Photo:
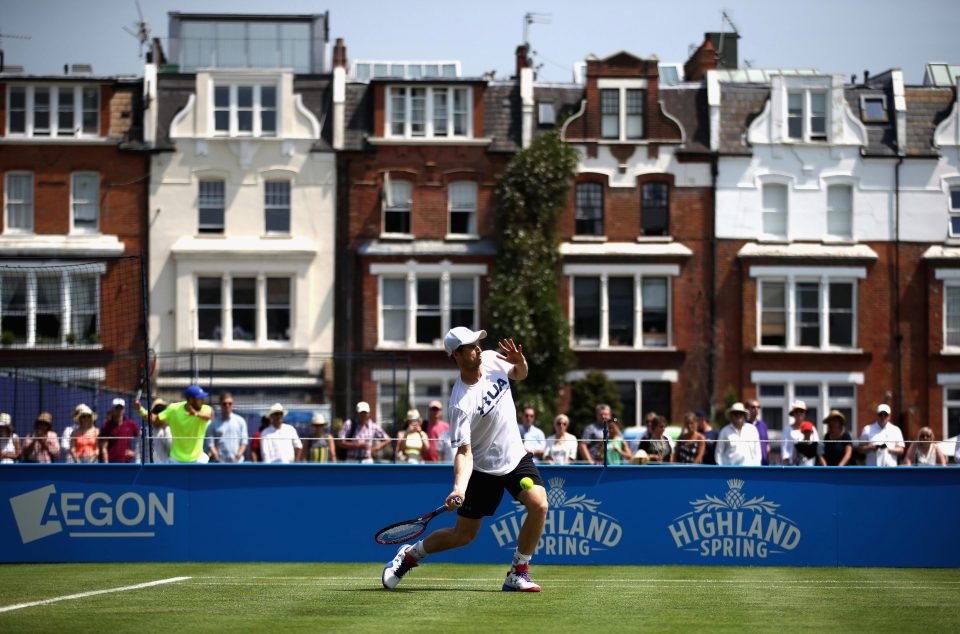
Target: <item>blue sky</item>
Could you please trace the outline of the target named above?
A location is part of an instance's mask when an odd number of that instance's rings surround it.
[[[592,53],[604,57],[622,49],[643,57],[655,54],[664,62],[685,62],[690,46],[701,43],[704,31],[721,30],[721,9],[727,9],[741,36],[739,57],[757,68],[811,68],[850,75],[868,70],[873,74],[892,67],[903,68],[907,83],[920,84],[926,61],[960,63],[960,10],[955,0],[809,0],[795,3],[782,0],[675,0],[667,2],[644,0],[595,0],[591,2],[559,0],[488,0],[479,4],[447,0],[273,0],[139,0],[154,37],[167,38],[167,12],[319,13],[330,11],[331,38],[344,37],[350,59],[461,60],[464,75],[477,76],[494,69],[501,78],[513,72],[515,47],[522,41],[525,12],[550,13],[550,23],[530,26],[530,41],[540,67],[539,78],[550,81],[569,81],[574,63]],[[132,26],[138,16],[134,0],[0,0],[0,34],[29,36],[31,40],[0,38],[7,63],[24,65],[30,74],[60,73],[66,63],[91,63],[96,74],[143,74],[136,40],[121,29]]]

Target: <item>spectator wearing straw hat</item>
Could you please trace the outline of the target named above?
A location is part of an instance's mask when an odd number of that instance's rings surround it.
[[[422,454],[423,450],[429,446],[429,439],[422,429],[422,419],[418,409],[409,409],[406,418],[407,429],[399,431],[395,455],[399,461],[415,464],[423,463]]]
[[[243,462],[246,449],[249,442],[247,424],[245,420],[234,412],[234,401],[232,393],[226,392],[220,395],[220,418],[211,423],[211,433],[208,446],[209,454],[213,461],[227,463],[238,463]]]
[[[263,430],[261,437],[261,455],[264,463],[291,463],[299,461],[303,445],[295,428],[283,421],[287,412],[280,403],[274,403],[268,411],[267,415],[271,422],[270,426]]]
[[[717,465],[761,466],[760,439],[756,427],[750,423],[746,422],[749,413],[742,403],[737,402],[727,409],[726,414],[729,423],[720,431],[716,451]]]
[[[356,404],[357,419],[346,421],[341,430],[340,446],[346,449],[346,462],[373,463],[375,455],[391,442],[385,431],[370,417],[370,406],[366,401],[361,401]]]
[[[852,438],[846,428],[846,416],[838,410],[831,410],[824,420],[827,426],[827,430],[822,447],[822,452],[818,459],[819,464],[823,466],[846,466],[851,464],[853,456],[853,447]]]
[[[905,444],[901,430],[891,422],[891,407],[886,404],[880,404],[877,408],[877,421],[863,428],[859,439],[858,451],[866,456],[866,465],[886,467],[897,466],[899,457],[905,453]]]
[[[13,431],[10,413],[0,412],[0,464],[11,464],[17,462],[21,453],[21,448],[19,436]]]
[[[169,425],[172,438],[169,463],[188,463],[204,464],[208,462],[208,457],[203,451],[204,438],[208,426],[213,417],[213,409],[203,401],[209,396],[199,385],[191,385],[182,392],[186,400],[169,404],[166,408],[156,414],[150,413],[152,422],[154,416]],[[139,410],[139,401],[134,406]]]
[[[443,405],[439,400],[431,400],[428,405],[428,417],[425,423],[424,429],[429,439],[428,447],[425,448],[422,454],[423,462],[437,462],[439,458],[438,442],[442,435],[450,429],[450,424],[442,419]]]
[[[96,415],[88,405],[81,403],[75,409],[73,418],[76,425],[70,436],[68,452],[71,457],[70,462],[84,464],[97,463],[97,451],[99,431],[95,425]]]
[[[328,422],[322,413],[314,412],[310,423],[312,435],[304,440],[305,449],[303,456],[305,462],[318,463],[336,463],[336,447],[334,439],[330,432]]]
[[[134,462],[137,457],[135,444],[140,435],[140,428],[134,421],[125,415],[125,401],[122,397],[113,398],[111,409],[99,435],[101,463],[127,463]]]
[[[59,452],[59,439],[52,429],[53,423],[53,416],[48,412],[41,412],[34,423],[34,433],[24,442],[21,458],[22,462],[35,463],[51,463],[56,462]]]

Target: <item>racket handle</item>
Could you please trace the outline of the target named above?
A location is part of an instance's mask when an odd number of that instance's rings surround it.
[[[456,507],[460,507],[462,505],[463,501],[461,497],[458,496],[454,498],[454,504]]]

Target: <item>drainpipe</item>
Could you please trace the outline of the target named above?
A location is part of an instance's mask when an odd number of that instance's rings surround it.
[[[716,217],[717,209],[716,197],[718,170],[718,158],[715,154],[711,163],[711,185],[714,198],[709,231],[710,235],[710,264],[708,274],[709,278],[707,286],[710,290],[708,304],[708,333],[707,368],[707,393],[708,399],[707,410],[712,410],[715,385],[716,341],[716,306],[717,284],[716,279],[717,257]]]
[[[901,429],[911,421],[906,415],[906,411],[903,396],[902,357],[903,335],[901,330],[900,263],[900,256],[901,244],[899,232],[900,228],[900,172],[903,161],[902,150],[895,166],[895,191],[894,226],[894,277],[894,307],[895,329],[894,339],[896,348],[894,358],[894,366],[896,393],[896,407],[900,414]],[[913,432],[909,428],[904,430],[904,435],[913,438]]]

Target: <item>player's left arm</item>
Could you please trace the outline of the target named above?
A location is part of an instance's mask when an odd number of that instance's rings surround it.
[[[528,365],[522,350],[522,345],[516,343],[511,339],[504,339],[499,342],[500,353],[496,357],[513,365],[513,367],[508,374],[509,378],[516,381],[522,381],[527,377],[529,370]]]

